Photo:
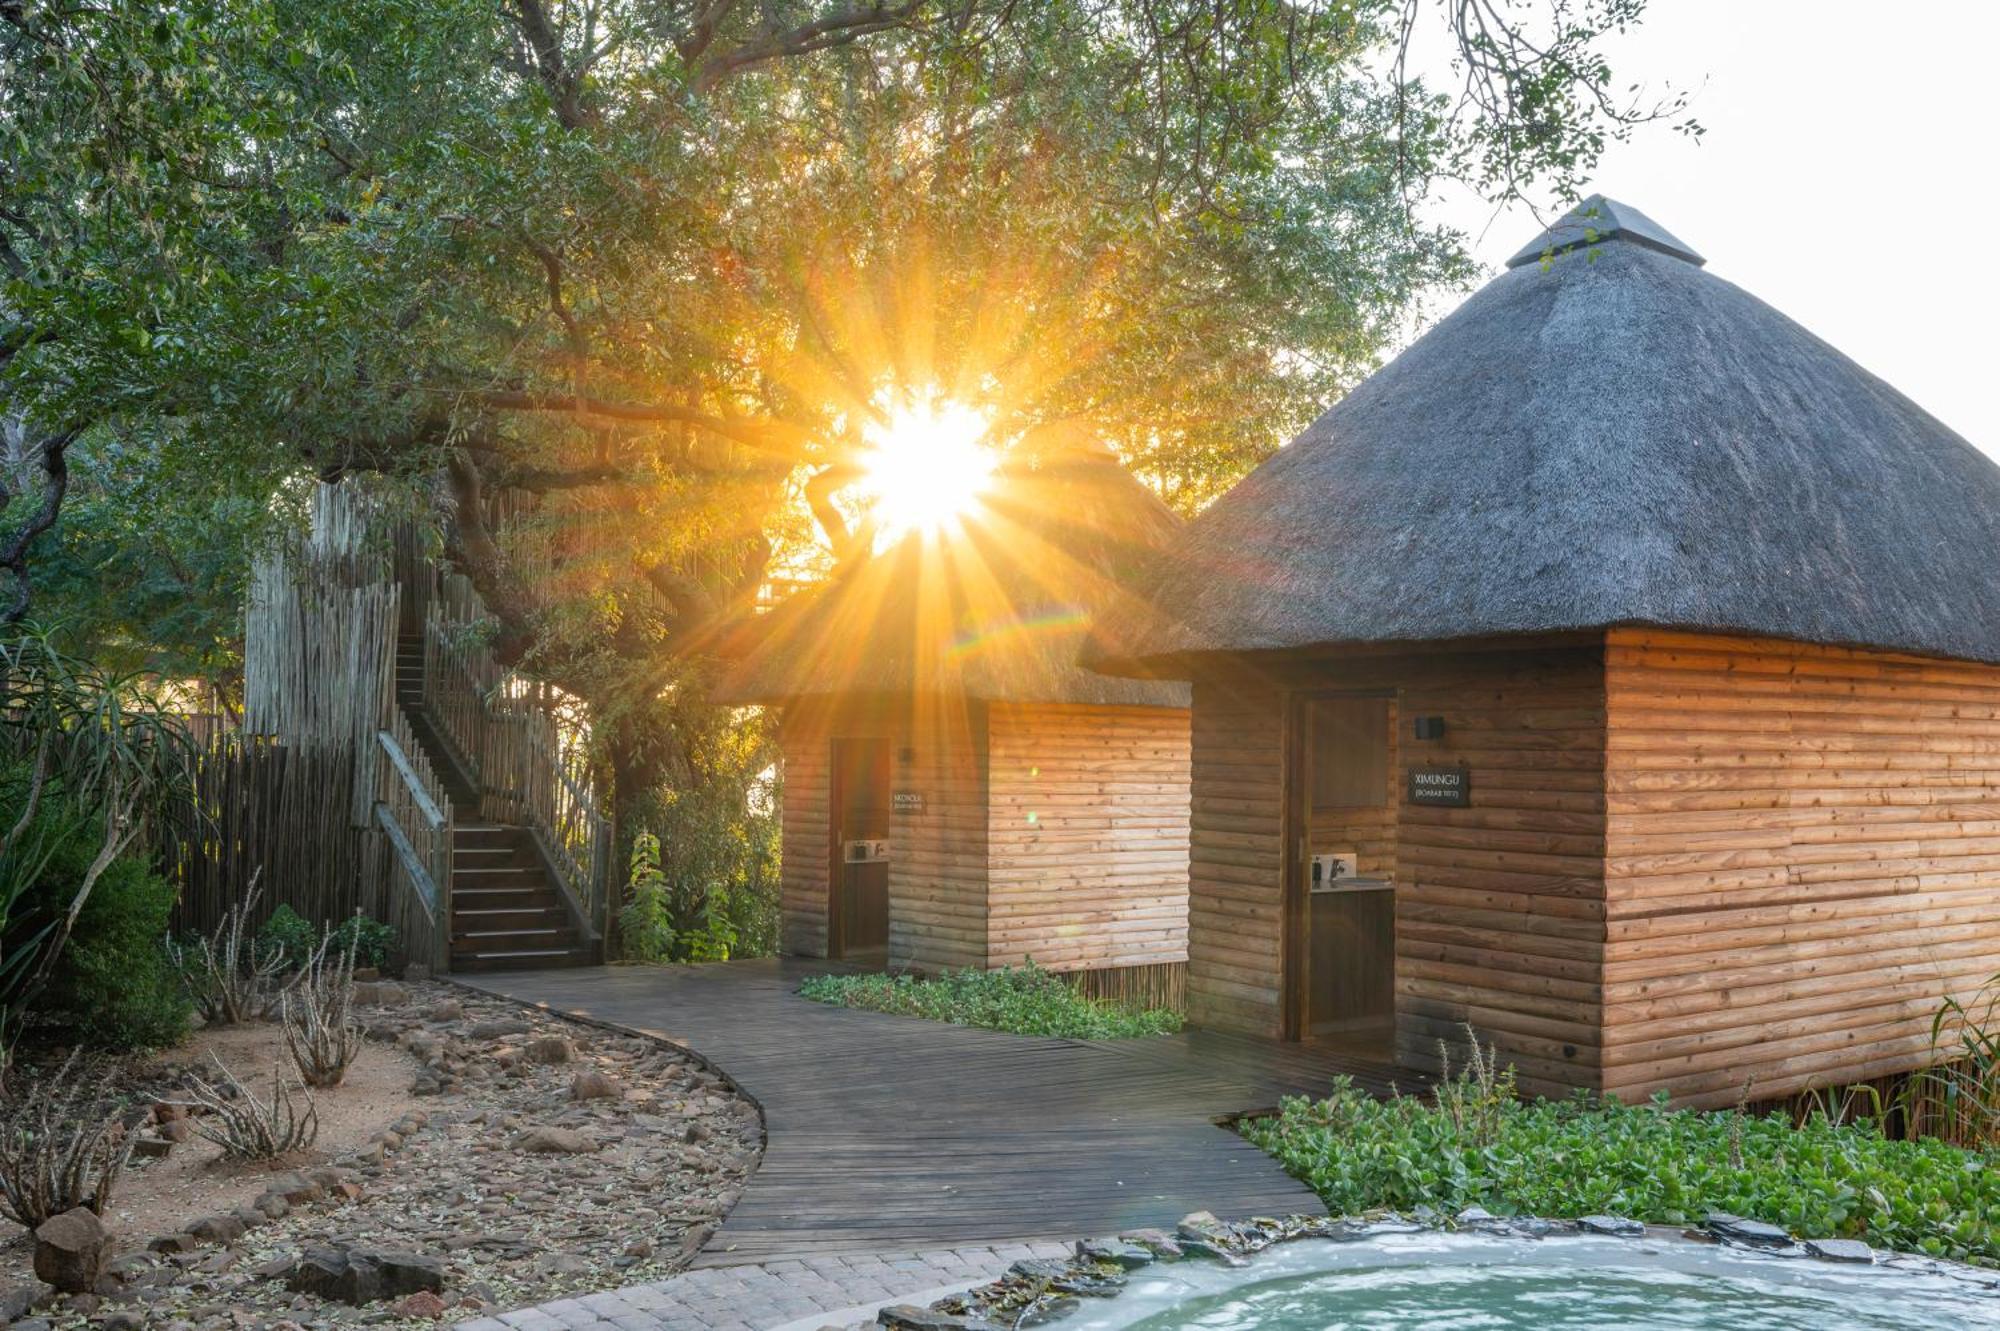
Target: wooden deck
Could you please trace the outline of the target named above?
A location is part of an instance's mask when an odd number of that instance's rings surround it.
[[[787,959],[664,968],[594,968],[454,977],[479,990],[683,1043],[727,1073],[764,1110],[768,1140],[763,1163],[699,1260],[705,1266],[760,1261],[793,1254],[918,1248],[1010,1239],[1084,1237],[1142,1225],[1169,1225],[1195,1208],[1230,1217],[1322,1212],[1317,1197],[1217,1120],[1276,1105],[1281,1094],[1318,1091],[1343,1071],[1377,1092],[1388,1089],[1390,1070],[1296,1046],[1200,1031],[1150,1040],[1098,1042],[1029,1038],[824,1006],[797,997],[796,984],[829,964]]]

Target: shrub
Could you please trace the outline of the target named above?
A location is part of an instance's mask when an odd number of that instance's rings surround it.
[[[318,1136],[317,1108],[308,1092],[295,1081],[289,1086],[281,1068],[274,1065],[270,1100],[262,1100],[217,1057],[214,1061],[224,1081],[220,1088],[198,1077],[189,1078],[194,1101],[204,1112],[189,1117],[191,1130],[222,1148],[226,1159],[250,1161],[273,1160],[310,1147]],[[304,1103],[302,1111],[292,1093],[296,1086]]]
[[[1582,1095],[1570,1100],[1521,1102],[1488,1064],[1448,1080],[1440,1097],[1375,1100],[1342,1077],[1325,1099],[1287,1098],[1278,1115],[1245,1123],[1242,1133],[1315,1190],[1334,1214],[1427,1207],[1449,1214],[1475,1204],[1496,1213],[1568,1218],[1604,1212],[1662,1224],[1684,1224],[1716,1210],[1756,1218],[1809,1237],[1857,1237],[1886,1247],[2000,1265],[2000,1159],[1933,1140],[1890,1141],[1869,1121],[1840,1126],[1817,1114],[1799,1126],[1785,1115],[1668,1110],[1661,1101],[1635,1107]]]
[[[1021,967],[943,972],[935,978],[877,974],[809,977],[799,992],[811,1000],[866,1010],[911,1016],[1026,1035],[1088,1039],[1132,1038],[1170,1033],[1181,1029],[1181,1015],[1167,1009],[1142,1009],[1082,996],[1064,979],[1031,963]]]
[[[39,1079],[10,1102],[0,1120],[0,1213],[31,1230],[51,1217],[82,1206],[102,1215],[136,1139],[120,1130],[116,1115],[94,1112],[86,1102],[87,1077],[76,1075],[78,1058],[73,1052],[56,1072]]]
[[[175,888],[135,855],[120,855],[96,867],[103,841],[102,818],[83,813],[56,790],[45,789],[20,845],[34,857],[34,869],[13,909],[22,926],[43,932],[71,910],[95,865],[98,875],[76,911],[66,946],[48,962],[31,1010],[39,1020],[62,1027],[83,1045],[121,1050],[174,1044],[185,1035],[192,1011],[160,946],[175,902]],[[10,783],[10,793],[24,794],[24,785]]]
[[[357,914],[324,932],[288,905],[279,904],[257,934],[258,954],[263,957],[278,956],[285,971],[296,971],[305,967],[324,941],[329,941],[333,952],[352,952],[357,967],[382,969],[394,953],[399,940],[395,926]]]
[[[282,954],[261,956],[253,941],[246,938],[247,924],[259,894],[253,874],[252,886],[242,900],[231,906],[210,936],[193,935],[181,944],[169,944],[169,955],[184,987],[208,1024],[231,1025],[266,1016],[283,959]]]
[[[360,1052],[363,1034],[352,1016],[356,952],[352,938],[345,949],[336,948],[331,934],[314,949],[295,984],[281,998],[281,1014],[289,1052],[304,1083],[313,1087],[336,1087]]]
[[[619,912],[619,934],[622,952],[627,959],[647,962],[692,961],[696,962],[728,960],[739,935],[727,908],[729,897],[726,890],[711,890],[691,902],[679,901],[662,868],[659,837],[641,830],[634,838],[625,903]]]

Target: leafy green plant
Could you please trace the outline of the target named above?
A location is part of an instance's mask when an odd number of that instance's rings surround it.
[[[279,904],[256,934],[259,956],[278,956],[285,971],[301,971],[325,944],[335,953],[353,952],[356,967],[383,968],[395,951],[399,936],[393,925],[357,914],[324,931],[286,904]]]
[[[1138,1009],[1081,995],[1060,976],[1030,963],[1023,966],[985,970],[944,971],[934,978],[878,974],[811,977],[802,984],[800,993],[813,1001],[1028,1035],[1085,1039],[1135,1038],[1175,1032],[1183,1025],[1180,1015],[1166,1009]]]
[[[624,956],[630,960],[650,962],[690,961],[699,962],[727,960],[737,946],[740,932],[729,910],[731,897],[725,885],[691,895],[677,891],[662,867],[660,838],[643,830],[634,836],[625,901],[619,913],[619,935]]]
[[[1476,1204],[1496,1213],[1567,1217],[1607,1212],[1656,1223],[1687,1223],[1717,1210],[1764,1220],[1808,1237],[1856,1237],[1887,1247],[2000,1266],[2000,1158],[1931,1139],[1891,1141],[1868,1119],[1841,1126],[1818,1114],[1799,1124],[1786,1115],[1671,1110],[1660,1100],[1636,1107],[1582,1095],[1571,1100],[1516,1101],[1487,1057],[1448,1079],[1434,1096],[1375,1099],[1341,1077],[1324,1099],[1288,1098],[1276,1116],[1247,1122],[1242,1133],[1315,1190],[1335,1214],[1428,1206],[1447,1213]]]
[[[1902,1109],[1911,1121],[1962,1143],[1991,1147],[2000,1144],[2000,974],[1989,979],[1968,1003],[1947,994],[1934,1017],[1931,1030],[1933,1066],[1905,1085]]]

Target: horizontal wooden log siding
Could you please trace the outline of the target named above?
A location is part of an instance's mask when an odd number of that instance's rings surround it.
[[[988,966],[1017,965],[1028,959],[1058,972],[1176,963],[1186,959],[1189,783],[1189,715],[1175,708],[996,703],[989,708],[990,770]]]
[[[1601,649],[1588,646],[1291,660],[1212,666],[1194,684],[1189,1015],[1197,1024],[1264,1035],[1279,1031],[1285,696],[1292,689],[1392,690],[1399,699],[1398,788],[1411,765],[1464,764],[1471,770],[1473,801],[1466,808],[1399,807],[1396,855],[1398,1059],[1408,1067],[1434,1072],[1440,1041],[1462,1045],[1465,1021],[1515,1065],[1527,1090],[1553,1093],[1598,1083],[1602,988],[1605,728]],[[1408,738],[1411,717],[1443,716],[1445,739],[1419,742]]]
[[[834,703],[800,701],[787,707],[783,720],[784,784],[782,894],[786,950],[801,955],[827,955],[830,746],[834,738],[883,738],[892,742],[891,789],[923,794],[924,812],[894,817],[891,826],[889,965],[924,970],[984,966],[987,946],[986,718],[983,705],[954,698],[921,697],[913,700],[844,700]]]
[[[1712,1105],[1779,1098],[1805,1087],[1867,1080],[1925,1063],[1932,1018],[1947,991],[1965,998],[2000,967],[2000,668],[1751,639],[1621,630],[1608,636],[1609,769],[1608,912],[1605,968],[1606,1086],[1630,1100],[1664,1088],[1685,1104]]]

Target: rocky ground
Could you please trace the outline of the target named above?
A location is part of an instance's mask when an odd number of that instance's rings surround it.
[[[26,1278],[29,1239],[23,1234],[0,1257],[15,1287],[0,1296],[0,1313],[25,1331],[90,1325],[116,1331],[140,1327],[241,1331],[460,1320],[583,1291],[654,1280],[683,1268],[739,1194],[762,1149],[762,1126],[756,1108],[689,1056],[660,1042],[610,1033],[439,983],[364,985],[362,1014],[371,1041],[392,1042],[414,1055],[417,1102],[358,1151],[251,1180],[233,1208],[180,1219],[167,1233],[118,1234],[119,1252],[95,1294],[61,1296]]]

